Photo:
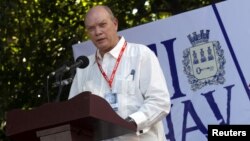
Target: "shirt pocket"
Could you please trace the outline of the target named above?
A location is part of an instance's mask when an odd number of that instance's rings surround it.
[[[126,80],[127,86],[127,93],[130,95],[134,95],[135,93],[135,81],[131,80],[127,81]]]
[[[117,112],[121,117],[125,118],[132,113],[136,111],[137,100],[137,95],[135,93],[135,82],[132,80],[118,79],[117,78],[115,87],[114,92],[116,92],[118,97],[118,112]]]
[[[128,78],[124,79],[117,79],[116,88],[117,93],[121,94],[130,95],[134,95],[135,93],[135,81],[131,78]]]

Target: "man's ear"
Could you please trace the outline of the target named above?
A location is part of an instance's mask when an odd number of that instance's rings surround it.
[[[118,30],[118,20],[119,19],[115,18],[114,17],[113,22],[116,27],[116,30]]]

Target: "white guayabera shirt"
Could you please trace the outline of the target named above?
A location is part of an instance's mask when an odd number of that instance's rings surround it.
[[[141,44],[127,43],[127,45],[115,74],[114,80],[112,84],[112,92],[116,93],[118,102],[117,114],[123,118],[130,117],[134,119],[137,124],[137,133],[124,135],[106,141],[166,141],[162,120],[170,111],[170,96],[167,87],[165,78],[156,55],[147,47]],[[99,69],[95,58],[95,54],[88,56],[90,61],[89,66],[84,69],[77,68],[77,71],[70,90],[69,99],[82,92],[89,91],[99,96],[104,97],[106,93],[110,93],[110,87]],[[99,61],[105,73],[110,77],[121,49],[125,42],[124,36],[121,38],[117,45],[109,52],[105,54],[103,58]],[[97,50],[97,55],[101,58],[98,52]]]

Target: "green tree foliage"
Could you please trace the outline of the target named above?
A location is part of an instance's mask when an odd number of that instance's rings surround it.
[[[84,26],[83,19],[87,10],[94,5],[101,4],[108,5],[113,10],[119,21],[119,30],[123,30],[135,26],[171,16],[183,12],[205,6],[222,0],[215,0],[211,2],[210,0],[133,0],[129,1],[125,0],[73,0],[1,0],[0,3],[0,87],[0,141],[7,140],[4,133],[4,128],[6,124],[5,112],[14,109],[30,109],[41,105],[48,102],[48,91],[50,96],[50,101],[53,101],[58,93],[59,89],[52,87],[53,82],[75,74],[71,71],[63,76],[56,76],[47,80],[47,75],[54,70],[64,64],[72,63],[74,61],[72,51],[72,45],[88,39],[84,31]],[[66,100],[70,86],[65,86],[62,90],[62,100]]]

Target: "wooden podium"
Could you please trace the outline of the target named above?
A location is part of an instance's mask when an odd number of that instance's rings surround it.
[[[133,124],[129,123],[116,114],[110,106],[104,99],[89,92],[84,92],[80,94],[67,101],[60,102],[54,103],[48,103],[34,109],[30,110],[22,110],[18,109],[12,110],[7,113],[7,118],[6,135],[13,141],[96,141],[111,138],[130,133],[136,133],[136,128]]]

